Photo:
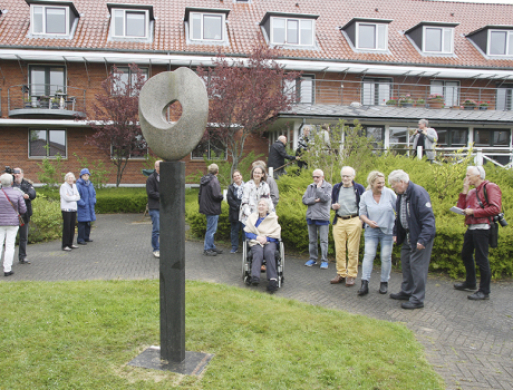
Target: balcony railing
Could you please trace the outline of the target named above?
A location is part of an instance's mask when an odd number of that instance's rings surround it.
[[[71,87],[64,87],[57,85],[31,85],[31,88],[24,85],[16,85],[8,88],[8,111],[10,117],[34,117],[41,118],[50,116],[55,117],[86,117],[86,89]],[[30,93],[30,89],[34,90],[45,90],[54,91],[52,96],[46,95],[35,95]]]
[[[451,85],[433,85],[400,83],[378,79],[357,81],[302,78],[293,88],[291,92],[294,96],[296,104],[305,104],[347,106],[356,103],[366,106],[422,107],[429,108],[442,108],[482,110],[512,110],[512,88],[471,87]],[[438,98],[432,98],[434,94],[439,94]]]

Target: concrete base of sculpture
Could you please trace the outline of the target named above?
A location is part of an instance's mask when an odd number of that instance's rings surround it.
[[[160,347],[156,346],[152,346],[128,363],[129,365],[148,369],[154,369],[164,371],[170,371],[185,375],[200,375],[213,357],[215,355],[199,352],[185,352],[185,360],[182,362],[172,362],[161,360],[161,356]]]

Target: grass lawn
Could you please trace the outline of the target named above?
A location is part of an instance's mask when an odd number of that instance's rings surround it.
[[[125,365],[150,345],[159,345],[159,281],[137,281],[99,281],[48,283],[44,282],[9,282],[0,284],[0,357],[0,389],[16,390],[53,389],[274,389],[369,389],[373,390],[408,389],[444,389],[444,383],[426,361],[422,347],[403,324],[375,320],[238,288],[201,282],[186,282],[186,349],[192,351],[201,351],[216,354],[201,377],[183,376],[173,373],[137,368]]]

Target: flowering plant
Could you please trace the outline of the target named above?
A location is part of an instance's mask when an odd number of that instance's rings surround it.
[[[480,101],[479,104],[480,107],[487,107],[489,106],[489,102],[484,101]]]
[[[464,102],[464,106],[470,106],[474,107],[477,106],[477,102],[474,100],[470,99],[466,99]]]
[[[443,100],[444,98],[444,96],[440,94],[436,93],[435,93],[428,95],[428,99],[432,99]]]

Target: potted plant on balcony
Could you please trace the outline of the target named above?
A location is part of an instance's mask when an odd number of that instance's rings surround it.
[[[404,107],[413,107],[413,105],[415,101],[412,99],[410,94],[406,94],[406,95],[399,98],[399,106]]]
[[[488,106],[489,106],[489,102],[482,101],[480,102],[479,103],[479,110],[487,110]]]
[[[43,108],[49,108],[50,106],[50,97],[48,96],[40,96],[40,107]]]
[[[415,105],[418,107],[425,107],[426,103],[425,99],[421,98],[419,100],[418,98]]]
[[[397,106],[398,101],[397,100],[396,98],[392,98],[388,100],[387,99],[386,104],[388,106]]]
[[[435,93],[428,95],[427,103],[430,109],[431,108],[437,109],[445,107],[444,106],[444,96],[440,94]]]
[[[59,99],[56,97],[50,99],[50,107],[48,108],[57,109],[59,108]]]
[[[474,110],[477,105],[476,101],[475,101],[471,99],[467,99],[466,101],[465,99],[463,106],[465,110]]]
[[[26,108],[30,108],[32,107],[31,102],[31,97],[29,96],[23,98],[23,107]]]

